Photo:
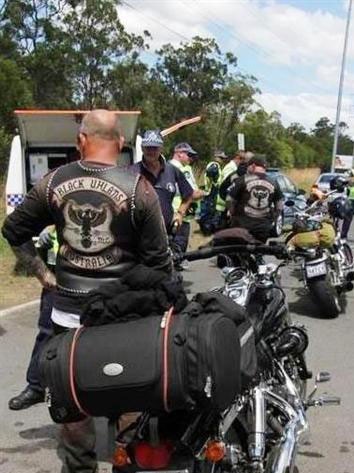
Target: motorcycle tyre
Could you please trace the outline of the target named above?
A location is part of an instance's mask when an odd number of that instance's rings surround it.
[[[312,280],[308,280],[307,284],[310,295],[316,305],[319,305],[321,317],[326,318],[336,318],[341,311],[341,307],[338,293],[335,288],[331,286],[327,279],[314,279]]]
[[[346,261],[346,263],[348,266],[352,266],[354,261],[354,259],[352,251],[350,246],[346,243],[343,244],[343,249]]]
[[[280,214],[277,218],[271,231],[271,237],[279,238],[282,235],[283,231],[284,222],[282,214],[281,216]]]

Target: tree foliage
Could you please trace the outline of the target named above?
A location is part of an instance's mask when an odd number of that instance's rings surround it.
[[[215,39],[196,37],[179,45],[165,44],[157,51],[153,63],[144,61],[144,52],[149,49],[150,34],[144,30],[140,36],[127,33],[119,18],[119,0],[0,0],[0,153],[4,154],[8,148],[10,135],[15,131],[13,109],[26,107],[45,108],[84,108],[101,107],[142,110],[141,129],[162,128],[188,116],[203,115],[202,123],[192,127],[188,127],[166,140],[165,153],[169,154],[177,140],[190,141],[199,152],[202,159],[209,159],[217,148],[232,154],[237,150],[237,133],[245,133],[247,149],[264,155],[272,165],[285,167],[318,165],[324,168],[330,164],[334,126],[327,117],[320,117],[310,132],[297,122],[285,128],[277,111],[268,114],[255,102],[259,91],[256,77],[238,73],[237,58],[233,53],[221,51]],[[347,124],[341,123],[338,150],[340,154],[352,154],[353,142],[348,135]]]

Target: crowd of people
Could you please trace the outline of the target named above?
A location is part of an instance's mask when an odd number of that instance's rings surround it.
[[[84,301],[90,291],[120,278],[124,273],[140,264],[165,272],[166,280],[178,277],[175,271],[183,269],[183,254],[187,251],[191,230],[191,221],[196,218],[209,234],[227,226],[239,226],[246,229],[259,241],[267,241],[273,224],[282,207],[282,195],[278,185],[266,176],[266,162],[260,157],[240,152],[230,159],[220,150],[206,166],[203,186],[198,186],[193,170],[199,153],[188,143],[178,143],[174,148],[172,159],[168,161],[163,154],[163,137],[158,130],[146,130],[142,140],[143,160],[127,169],[119,167],[119,157],[124,141],[116,115],[106,110],[95,110],[86,114],[79,129],[77,144],[81,158],[49,173],[32,188],[21,205],[5,220],[2,232],[16,255],[31,269],[43,286],[39,322],[39,329],[27,373],[27,387],[8,402],[11,410],[22,410],[44,400],[44,394],[38,371],[38,355],[49,337],[79,326]],[[92,419],[87,418],[83,421],[62,425],[60,440],[63,451],[64,471],[90,473],[97,471],[94,424]],[[171,248],[182,256],[173,264]],[[34,247],[33,238],[39,236],[38,251]],[[55,231],[47,232],[49,226],[54,226]],[[39,253],[49,251],[45,258]],[[51,258],[54,250],[56,258]]]

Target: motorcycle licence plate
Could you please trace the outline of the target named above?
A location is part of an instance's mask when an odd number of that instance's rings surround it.
[[[315,265],[306,265],[306,276],[309,278],[311,278],[324,275],[327,273],[326,263],[324,262],[322,262]]]

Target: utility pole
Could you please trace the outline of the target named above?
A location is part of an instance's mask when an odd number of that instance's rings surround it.
[[[351,16],[352,6],[353,0],[349,0],[348,13],[346,27],[344,46],[343,51],[341,71],[339,85],[337,108],[336,119],[334,140],[333,147],[332,158],[331,171],[334,172],[335,166],[335,161],[337,152],[338,142],[339,129],[340,117],[342,101],[343,85],[345,72],[345,67],[347,50],[349,31]]]

